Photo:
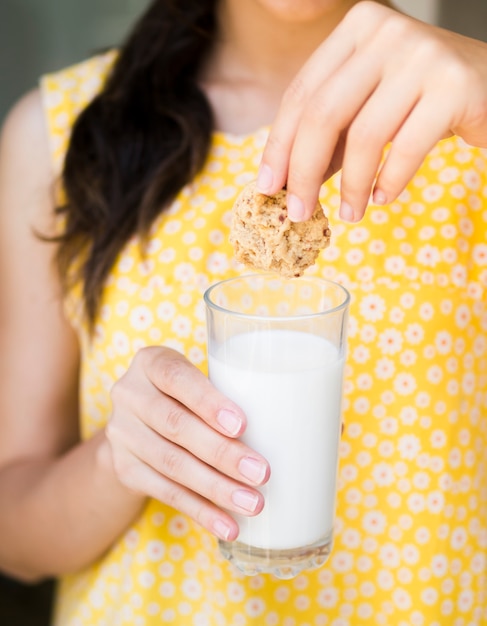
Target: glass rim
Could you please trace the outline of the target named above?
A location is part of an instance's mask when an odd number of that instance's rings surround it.
[[[337,282],[317,276],[304,276],[288,279],[277,274],[265,273],[252,273],[235,276],[218,281],[207,288],[204,293],[203,297],[206,304],[210,309],[237,317],[248,318],[258,320],[271,320],[274,322],[283,322],[291,320],[310,319],[335,313],[347,308],[351,299],[350,293],[344,286]],[[217,288],[222,285],[240,280],[256,279],[255,278],[267,279],[271,278],[275,280],[299,282],[311,281],[333,286],[343,293],[343,301],[339,304],[324,311],[284,316],[286,315],[264,315],[241,312],[230,309],[220,305],[211,300],[212,292]]]

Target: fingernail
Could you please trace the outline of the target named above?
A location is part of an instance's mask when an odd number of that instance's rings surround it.
[[[264,163],[260,166],[256,182],[257,190],[264,193],[268,192],[271,188],[273,183],[273,173],[270,167]]]
[[[259,503],[260,499],[258,495],[252,492],[241,489],[237,489],[232,494],[232,501],[235,505],[244,510],[253,513],[256,509]]]
[[[227,409],[221,409],[217,415],[217,422],[229,435],[233,436],[237,435],[241,428],[242,422],[239,416],[232,411]]]
[[[245,457],[239,462],[238,468],[242,476],[256,484],[261,484],[265,478],[267,473],[267,466],[263,463],[257,459],[250,457]]]
[[[215,535],[224,540],[227,541],[229,538],[232,530],[226,523],[219,519],[214,521],[212,528]]]
[[[295,222],[299,222],[303,220],[305,212],[305,208],[302,200],[293,194],[287,194],[287,204],[288,216],[291,221]]]
[[[387,201],[387,199],[386,195],[382,190],[378,189],[376,189],[373,193],[373,202],[378,205],[385,205]]]
[[[354,212],[352,207],[347,203],[342,201],[340,208],[340,215],[341,219],[345,221],[352,222],[354,221]]]

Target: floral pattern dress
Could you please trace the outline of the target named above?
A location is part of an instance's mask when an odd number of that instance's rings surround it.
[[[344,626],[366,624],[405,626],[469,626],[487,624],[487,153],[451,137],[433,150],[399,199],[386,207],[370,206],[363,221],[352,225],[339,220],[339,175],[324,184],[321,200],[330,219],[332,242],[309,272],[342,283],[352,294],[343,408],[346,428],[341,441],[339,481],[334,548],[328,562],[321,568],[284,582],[267,575],[244,577],[219,556],[216,539],[183,515],[156,500],[149,500],[140,517],[96,564],[60,580],[54,622],[58,626],[152,626],[163,624],[205,626]],[[152,226],[146,258],[141,257],[136,236],[123,249],[107,282],[93,341],[79,314],[81,297],[75,290],[65,304],[82,346],[81,395],[81,426],[84,439],[103,427],[110,412],[109,388],[126,370],[137,349],[151,344],[172,346],[206,372],[206,329],[202,293],[212,282],[245,272],[235,261],[228,241],[230,208],[243,185],[255,176],[268,130],[260,129],[243,137],[215,132],[205,167]],[[43,78],[41,84],[55,170],[60,172],[74,119],[102,86],[115,56],[110,52]]]

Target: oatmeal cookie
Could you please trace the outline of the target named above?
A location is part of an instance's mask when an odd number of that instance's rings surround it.
[[[318,202],[311,218],[304,222],[291,222],[287,215],[286,198],[286,191],[282,190],[273,196],[268,196],[255,191],[255,181],[246,186],[238,197],[233,207],[230,240],[235,249],[236,260],[251,268],[275,272],[285,277],[300,277],[305,269],[314,264],[320,251],[329,245],[331,232],[322,207]]]

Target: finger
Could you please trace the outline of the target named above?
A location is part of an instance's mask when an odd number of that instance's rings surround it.
[[[167,440],[187,450],[194,456],[226,475],[248,484],[261,485],[268,480],[270,473],[269,464],[263,457],[240,441],[225,436],[215,430],[189,411],[180,403],[173,399],[160,395],[143,408],[144,414],[142,420],[156,432]]]
[[[391,12],[370,3],[361,3],[347,13],[343,20],[311,56],[286,90],[280,107],[271,129],[264,151],[257,181],[257,188],[261,193],[274,194],[284,187],[287,181],[289,160],[294,139],[302,113],[309,100],[319,85],[327,81],[354,53],[357,47],[375,31],[379,25]]]
[[[301,118],[294,140],[290,157],[287,181],[289,217],[294,221],[303,221],[309,218],[314,210],[325,173],[329,170],[331,160],[344,129],[348,127],[376,87],[380,79],[381,66],[379,59],[380,50],[375,46],[370,46],[360,55],[353,56],[340,68],[340,72],[334,75],[313,94]]]
[[[157,389],[171,397],[175,398],[204,420],[209,425],[228,436],[237,437],[242,434],[245,427],[246,421],[243,411],[233,402],[217,390],[210,382],[206,376],[178,352],[167,348],[149,348],[139,351],[137,357],[143,361],[142,366],[147,376]]]
[[[226,512],[220,509],[213,503],[188,488],[184,487],[163,475],[138,459],[134,458],[126,462],[130,465],[130,470],[125,475],[124,483],[128,488],[145,494],[165,504],[186,515],[216,536],[226,541],[232,541],[237,538],[239,531],[237,522]]]
[[[407,185],[421,165],[427,155],[440,140],[447,135],[453,114],[446,109],[451,99],[444,93],[444,97],[438,94],[433,97],[425,97],[419,101],[393,140],[391,148],[379,173],[373,193],[373,200],[378,204],[386,204],[395,200]]]
[[[353,31],[338,27],[313,54],[293,80],[285,92],[275,120],[270,131],[264,150],[256,184],[259,192],[266,194],[275,194],[285,186],[288,174],[288,163],[295,135],[303,112],[318,85],[328,79],[353,53],[355,44]]]
[[[250,488],[222,474],[212,467],[204,463],[185,449],[159,436],[146,425],[141,423],[137,433],[137,445],[132,447],[131,451],[140,461],[153,468],[159,473],[175,483],[182,485],[220,507],[246,515],[254,515],[262,510],[264,503],[263,495],[255,489]]]
[[[348,131],[342,169],[341,188],[341,202],[340,216],[347,221],[357,221],[362,218],[370,198],[372,188],[377,175],[386,145],[396,134],[407,118],[418,99],[418,88],[416,84],[415,76],[397,75],[380,83],[375,91],[352,122]]]

